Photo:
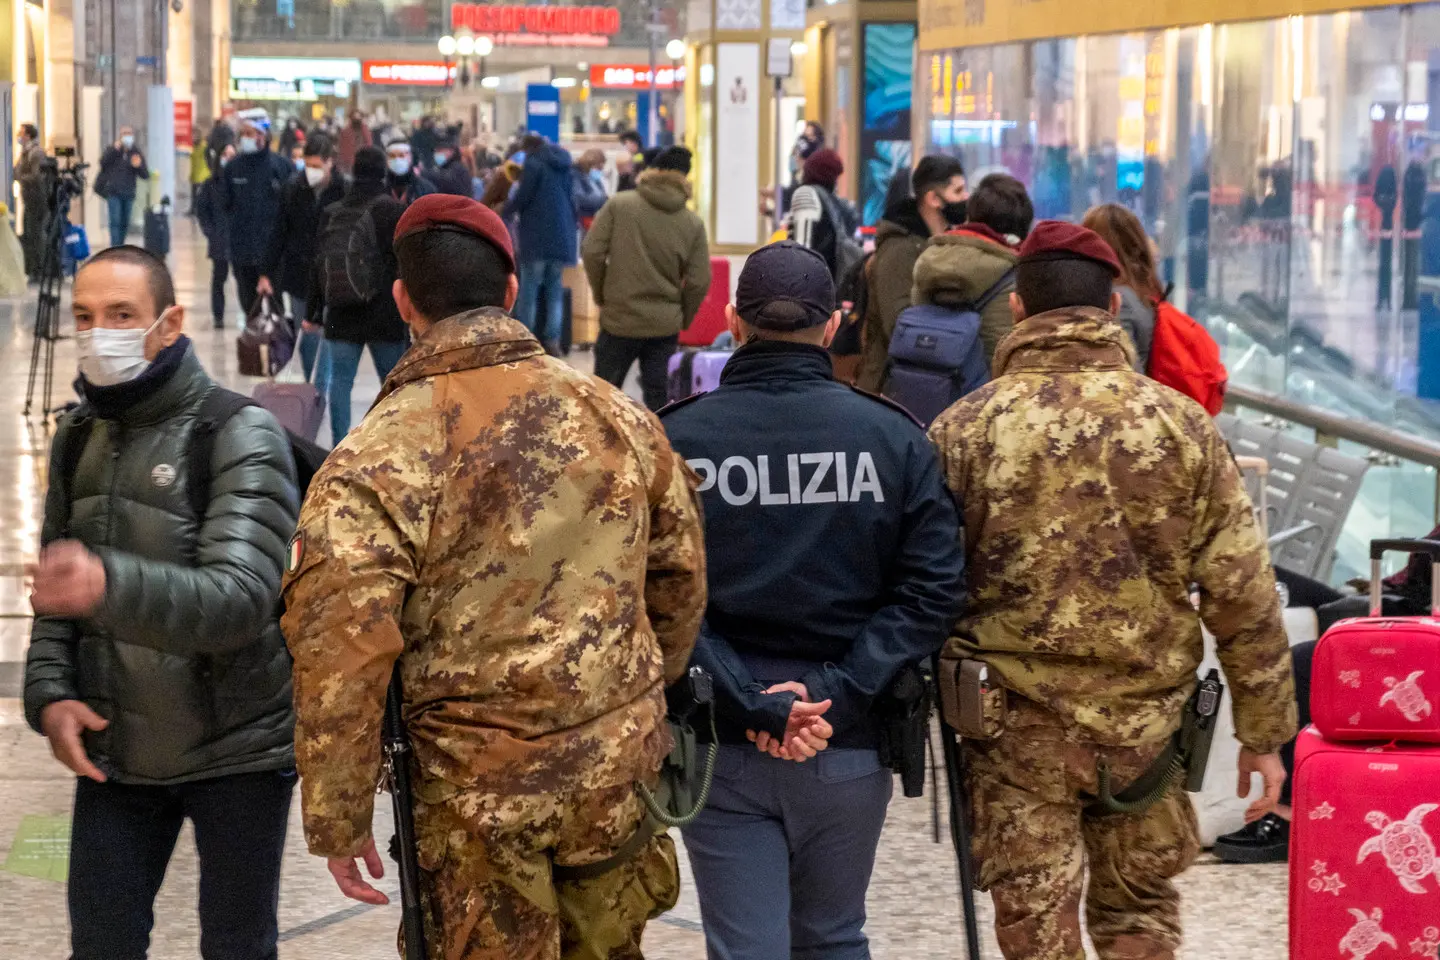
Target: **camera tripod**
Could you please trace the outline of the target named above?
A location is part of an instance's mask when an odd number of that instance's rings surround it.
[[[62,257],[61,253],[72,197],[83,193],[82,171],[86,165],[81,164],[55,171],[56,178],[52,187],[51,204],[52,215],[46,229],[40,269],[39,290],[26,397],[23,415],[28,417],[32,410],[37,381],[41,381],[42,403],[42,418],[48,419],[55,410],[53,400],[55,344],[59,339],[61,289],[63,282]]]

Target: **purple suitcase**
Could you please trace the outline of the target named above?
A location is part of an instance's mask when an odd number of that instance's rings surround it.
[[[695,394],[709,392],[719,386],[721,372],[734,351],[717,349],[695,349],[687,348],[679,351],[671,357],[668,367],[668,379],[667,392],[669,402],[677,402]]]
[[[325,410],[324,400],[317,388],[308,383],[285,383],[267,382],[256,387],[253,397],[257,404],[272,413],[283,427],[291,432],[312,442],[316,440]]]

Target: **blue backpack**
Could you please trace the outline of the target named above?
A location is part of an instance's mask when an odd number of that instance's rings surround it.
[[[890,364],[884,388],[885,396],[903,406],[926,427],[955,401],[989,381],[989,367],[980,338],[981,312],[998,296],[1013,285],[1014,273],[1012,268],[972,303],[949,307],[929,304],[909,306],[899,316],[889,347]]]

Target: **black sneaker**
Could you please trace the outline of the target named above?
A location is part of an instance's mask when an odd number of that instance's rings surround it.
[[[1288,858],[1290,823],[1278,815],[1268,814],[1260,819],[1233,833],[1217,838],[1213,848],[1214,855],[1223,862],[1252,864],[1285,862]]]

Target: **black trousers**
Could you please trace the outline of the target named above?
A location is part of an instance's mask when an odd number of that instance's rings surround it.
[[[650,338],[633,338],[613,336],[601,330],[594,347],[595,375],[622,389],[631,368],[638,359],[640,366],[640,380],[645,405],[652,410],[658,410],[667,404],[667,380],[669,359],[677,349],[678,335]]]
[[[227,259],[212,260],[212,274],[210,291],[213,319],[218,323],[223,322],[225,315],[225,288],[230,269]]]
[[[235,276],[239,301],[247,318],[259,297],[256,289],[262,272],[260,266],[245,266],[231,262],[231,267]]]
[[[78,779],[73,818],[68,894],[74,960],[145,960],[154,923],[153,907],[184,819],[192,820],[200,866],[199,913],[201,930],[200,953],[203,960],[277,960],[280,871],[291,799],[296,780],[294,772],[273,771],[216,778],[172,787],[135,786]]]

